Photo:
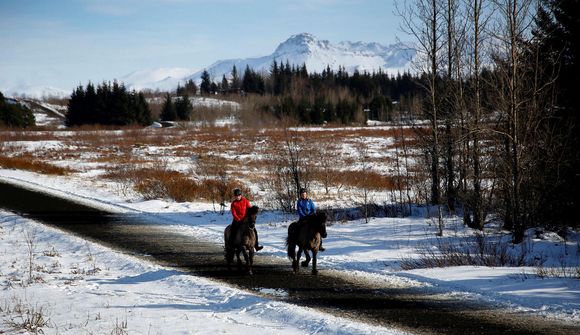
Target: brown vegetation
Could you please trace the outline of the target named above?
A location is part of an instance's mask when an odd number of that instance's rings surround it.
[[[66,168],[56,166],[39,160],[29,155],[23,155],[19,156],[10,157],[6,156],[0,156],[0,167],[7,169],[11,169],[24,170],[36,172],[44,174],[55,175],[66,175],[74,171],[72,169]]]

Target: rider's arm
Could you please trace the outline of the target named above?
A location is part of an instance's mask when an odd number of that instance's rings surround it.
[[[310,214],[315,214],[316,212],[316,207],[313,201],[311,200],[309,200],[309,204],[311,205],[310,208],[311,206]]]
[[[234,220],[237,221],[241,221],[242,219],[243,218],[239,218],[236,211],[234,204],[232,202],[231,208],[231,212]]]
[[[307,214],[304,209],[302,205],[301,207],[301,202],[299,199],[296,204],[297,210],[299,216],[302,217],[306,216]]]

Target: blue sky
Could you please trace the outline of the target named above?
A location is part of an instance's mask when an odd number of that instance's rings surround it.
[[[332,42],[349,41],[377,42],[383,44],[394,43],[402,33],[399,28],[399,18],[393,14],[395,1],[383,0],[202,0],[0,0],[0,29],[4,46],[0,49],[0,90],[23,85],[47,85],[69,90],[90,80],[96,82],[118,78],[137,70],[165,67],[205,68],[218,59],[244,58],[271,54],[278,44],[295,34],[307,32]]]

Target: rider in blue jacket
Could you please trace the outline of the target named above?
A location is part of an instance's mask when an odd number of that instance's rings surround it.
[[[308,198],[307,191],[305,188],[300,188],[300,197],[296,203],[297,212],[299,216],[298,224],[302,224],[307,221],[306,218],[310,215],[316,214],[316,207],[313,201]],[[325,251],[325,248],[322,247],[322,239],[319,247],[319,251]]]

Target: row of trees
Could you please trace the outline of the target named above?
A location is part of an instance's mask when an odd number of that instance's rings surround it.
[[[421,77],[420,83],[424,94],[419,109],[430,121],[429,133],[423,139],[431,181],[431,202],[441,210],[444,204],[452,211],[459,204],[463,207],[464,221],[470,227],[482,229],[491,211],[499,212],[506,228],[512,230],[515,242],[522,241],[526,227],[541,225],[547,226],[578,223],[573,210],[578,203],[578,153],[574,146],[578,144],[578,137],[573,130],[577,124],[577,99],[570,99],[569,85],[577,79],[577,43],[570,32],[577,31],[579,19],[575,17],[580,6],[577,1],[541,1],[538,5],[532,0],[415,0],[406,2],[399,12],[404,21],[404,29],[415,38],[422,62],[416,64]]]
[[[68,105],[68,109],[65,122],[67,126],[71,126],[87,124],[120,125],[138,124],[143,125],[149,125],[152,121],[151,112],[149,106],[141,92],[127,91],[124,85],[116,82],[110,83],[104,82],[95,88],[93,84],[89,82],[85,89],[81,84],[76,88],[71,95]]]
[[[308,73],[306,65],[298,66],[273,61],[269,73],[260,73],[247,66],[241,78],[235,65],[227,79],[224,74],[221,83],[212,82],[206,69],[201,75],[200,94],[255,94],[265,97],[260,109],[277,117],[290,117],[304,124],[328,122],[340,122],[344,123],[361,122],[371,119],[382,121],[391,121],[393,101],[422,94],[418,82],[420,78],[407,73],[392,76],[382,72],[372,73],[360,73],[356,71],[351,75],[342,67],[335,71],[328,67],[320,73]],[[181,87],[178,93],[186,90]]]
[[[31,110],[25,106],[20,104],[15,101],[5,99],[4,95],[0,91],[0,125],[10,127],[24,128],[36,125],[35,124],[35,118]]]

